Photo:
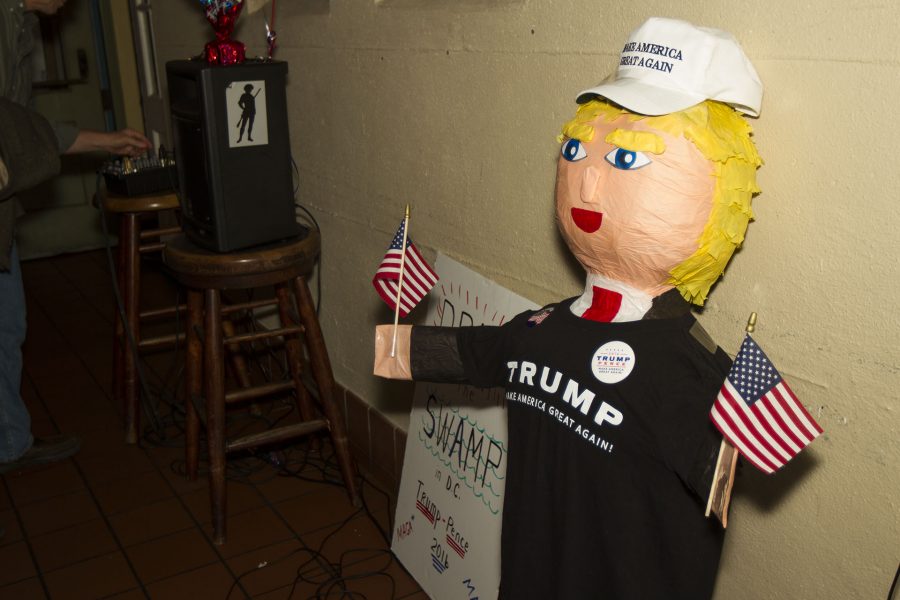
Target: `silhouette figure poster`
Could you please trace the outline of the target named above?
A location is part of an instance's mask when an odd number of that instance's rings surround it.
[[[225,88],[227,128],[230,148],[235,148],[264,145],[268,144],[268,130],[265,81],[233,81]]]

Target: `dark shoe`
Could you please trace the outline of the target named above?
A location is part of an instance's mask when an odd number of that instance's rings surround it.
[[[35,438],[31,448],[23,455],[15,461],[0,464],[0,473],[22,470],[28,468],[60,461],[70,457],[80,449],[80,438],[70,435],[60,435],[43,438]]]

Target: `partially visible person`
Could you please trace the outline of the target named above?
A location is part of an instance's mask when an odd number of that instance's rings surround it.
[[[26,329],[25,299],[15,240],[15,221],[23,211],[15,195],[59,173],[59,155],[99,151],[134,156],[142,154],[152,146],[146,137],[137,131],[126,129],[115,132],[104,132],[81,129],[71,124],[51,124],[31,108],[32,78],[31,55],[39,39],[37,13],[53,15],[65,4],[65,0],[0,0],[0,473],[65,459],[77,452],[80,442],[77,437],[66,435],[35,439],[32,434],[30,416],[21,398],[22,350]]]

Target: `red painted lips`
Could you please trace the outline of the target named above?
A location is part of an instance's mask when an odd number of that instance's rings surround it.
[[[577,208],[572,208],[571,213],[574,223],[582,230],[588,233],[592,233],[598,230],[601,226],[603,214],[601,212],[593,211]]]

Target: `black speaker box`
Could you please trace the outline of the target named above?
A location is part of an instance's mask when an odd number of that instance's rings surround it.
[[[201,60],[180,60],[167,63],[166,67],[184,231],[193,242],[212,250],[224,252],[271,242],[297,235],[301,229],[296,222],[286,96],[287,64],[279,61],[252,61],[230,66],[211,66]]]

